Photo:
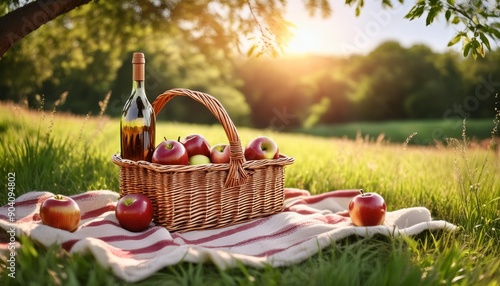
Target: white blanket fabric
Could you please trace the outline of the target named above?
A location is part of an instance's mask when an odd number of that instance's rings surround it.
[[[444,229],[455,230],[456,226],[445,221],[432,219],[429,210],[423,207],[414,207],[388,212],[384,225],[373,227],[357,227],[352,224],[346,212],[350,199],[359,193],[358,190],[345,190],[333,191],[318,195],[310,195],[309,191],[287,188],[285,192],[285,208],[282,213],[223,228],[182,233],[172,233],[162,227],[153,225],[144,232],[136,233],[130,232],[120,227],[114,214],[118,193],[106,190],[92,191],[72,196],[81,209],[81,220],[79,228],[74,233],[52,228],[41,223],[39,209],[41,202],[54,194],[47,192],[31,192],[17,198],[15,205],[15,219],[11,221],[8,215],[8,206],[0,207],[0,227],[6,230],[15,228],[18,234],[23,233],[46,246],[57,243],[70,252],[83,252],[90,251],[99,263],[105,267],[110,267],[115,275],[128,282],[135,282],[148,277],[166,266],[184,261],[197,263],[210,261],[221,268],[235,267],[238,261],[248,266],[261,267],[267,264],[274,266],[286,266],[303,261],[335,241],[351,235],[368,236],[379,234],[390,236],[407,235],[414,235],[426,230]],[[2,243],[0,247],[5,250],[8,244]]]

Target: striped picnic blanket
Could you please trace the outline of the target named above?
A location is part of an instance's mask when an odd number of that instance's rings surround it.
[[[120,227],[114,214],[118,193],[106,190],[90,191],[71,197],[79,204],[81,211],[81,220],[79,228],[72,233],[43,225],[40,220],[39,209],[41,202],[54,194],[47,192],[31,192],[18,197],[15,202],[15,219],[11,220],[7,214],[9,205],[0,207],[0,227],[8,231],[16,228],[16,234],[23,233],[46,246],[57,243],[70,252],[90,252],[103,267],[110,267],[114,274],[126,281],[133,282],[144,279],[166,266],[184,261],[197,263],[204,262],[211,262],[222,269],[236,266],[238,262],[255,267],[261,267],[265,265],[286,266],[303,261],[334,241],[351,235],[368,236],[379,234],[391,236],[416,234],[428,229],[440,229],[455,230],[454,225],[442,220],[432,220],[429,210],[423,207],[415,207],[387,212],[385,225],[373,227],[356,227],[352,225],[346,211],[350,199],[360,192],[356,190],[340,190],[312,196],[308,191],[288,188],[285,191],[285,208],[282,213],[223,228],[172,234],[163,227],[153,226],[143,232],[137,233],[130,232]],[[3,250],[7,249],[8,244],[3,242],[0,246]]]

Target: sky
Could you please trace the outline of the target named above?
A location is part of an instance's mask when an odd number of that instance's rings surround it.
[[[304,7],[303,0],[289,0],[285,18],[297,27],[293,29],[296,36],[290,41],[285,49],[285,54],[302,54],[307,53],[333,55],[367,54],[381,43],[388,40],[396,40],[406,47],[416,44],[425,44],[438,53],[450,50],[461,51],[460,42],[452,47],[447,47],[448,42],[455,36],[457,28],[453,25],[447,24],[442,16],[426,27],[425,17],[410,21],[404,17],[413,5],[413,1],[405,1],[405,5],[395,1],[393,8],[382,8],[380,0],[375,1],[371,0],[366,1],[360,16],[356,17],[354,7],[347,6],[343,0],[331,0],[330,3],[334,13],[328,18],[322,18],[320,14],[310,17]]]

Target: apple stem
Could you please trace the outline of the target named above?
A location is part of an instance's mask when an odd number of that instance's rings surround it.
[[[360,193],[363,195],[364,194],[364,190],[362,189],[360,189]]]
[[[164,137],[164,140],[167,141],[167,139],[168,138]]]
[[[176,141],[180,142],[180,136],[178,136],[178,140]]]

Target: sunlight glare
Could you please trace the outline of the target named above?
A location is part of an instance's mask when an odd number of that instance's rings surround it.
[[[300,26],[292,30],[293,35],[289,42],[284,46],[284,52],[287,54],[309,54],[313,53],[318,50],[320,43],[320,36],[319,32],[312,28],[300,27]]]

